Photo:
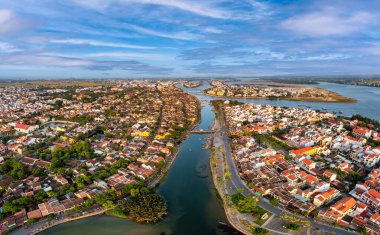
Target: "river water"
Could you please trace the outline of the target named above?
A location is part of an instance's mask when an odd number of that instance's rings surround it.
[[[248,103],[267,104],[273,105],[294,107],[298,107],[303,108],[298,105],[308,106],[314,109],[318,109],[320,110],[325,109],[330,112],[337,112],[338,115],[341,111],[343,115],[350,116],[354,114],[360,114],[368,117],[380,121],[380,88],[378,87],[355,86],[338,84],[332,83],[328,83],[324,82],[317,85],[301,85],[304,86],[309,86],[322,88],[327,89],[357,100],[357,103],[352,104],[346,103],[311,102],[299,101],[277,100],[268,100],[246,99],[237,99]],[[242,82],[231,82],[231,84],[246,84],[248,83]]]
[[[40,234],[61,234],[80,235],[84,234],[99,235],[103,234],[118,235],[131,234],[135,235],[144,234],[163,234],[196,235],[229,234],[233,232],[219,223],[228,223],[223,210],[216,197],[212,180],[209,163],[209,150],[201,149],[208,135],[192,134],[181,145],[181,149],[164,182],[159,186],[158,191],[168,202],[169,208],[169,214],[163,221],[154,225],[142,225],[123,219],[107,216],[97,216],[59,225],[43,232]],[[331,112],[340,112],[344,115],[350,115],[358,113],[380,121],[380,88],[354,86],[326,83],[322,83],[314,86],[328,89],[359,100],[354,104],[325,103],[313,102],[305,102],[281,100],[264,100],[238,99],[243,102],[294,107],[301,107],[309,106],[315,109],[325,109]],[[213,124],[214,114],[208,101],[212,99],[200,92],[210,86],[206,85],[196,88],[182,88],[203,100],[205,105],[202,109],[202,119],[198,129],[206,129]]]

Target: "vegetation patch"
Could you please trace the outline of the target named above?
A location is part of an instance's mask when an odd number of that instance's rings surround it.
[[[299,224],[293,223],[287,223],[284,227],[288,230],[294,231],[298,231],[301,230],[301,226]]]
[[[167,204],[163,197],[159,195],[155,194],[138,194],[137,196],[133,196],[127,200],[110,213],[115,213],[117,217],[129,217],[139,223],[156,223],[163,219],[167,212]]]
[[[252,234],[257,235],[265,235],[269,234],[269,231],[264,228],[257,227],[253,229],[252,230]]]

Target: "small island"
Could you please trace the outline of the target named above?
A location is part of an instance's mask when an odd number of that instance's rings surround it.
[[[200,82],[193,82],[187,81],[183,83],[183,86],[187,88],[194,88],[202,86],[202,83]]]
[[[240,98],[263,99],[272,99],[291,100],[300,101],[323,102],[350,103],[354,103],[357,101],[355,99],[347,97],[332,91],[320,88],[312,87],[290,85],[280,84],[275,85],[265,84],[256,85],[254,84],[244,85],[226,84],[221,81],[211,81],[210,83],[213,87],[209,89],[204,90],[204,93],[213,96],[219,97]]]

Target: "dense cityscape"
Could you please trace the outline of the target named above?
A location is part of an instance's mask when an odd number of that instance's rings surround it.
[[[94,211],[99,207],[92,208],[96,203],[106,209],[113,208],[118,201],[132,193],[144,192],[142,186],[154,187],[166,171],[174,157],[178,148],[178,143],[199,120],[199,103],[196,98],[176,88],[172,82],[129,81],[127,82],[109,82],[88,87],[78,87],[74,82],[71,87],[59,88],[43,87],[9,87],[1,88],[1,137],[0,150],[2,163],[0,167],[2,175],[0,183],[2,196],[1,230],[5,231],[24,224],[35,222],[43,217],[53,218],[59,213],[90,208]]]
[[[293,233],[303,233],[317,228],[321,231],[330,230],[377,234],[380,230],[380,195],[379,191],[380,143],[380,125],[378,121],[357,114],[350,117],[298,104],[298,107],[276,106],[215,99],[210,101],[217,116],[210,130],[196,129],[201,119],[200,112],[207,100],[192,95],[192,89],[200,89],[201,93],[208,90],[202,87],[207,81],[102,80],[98,81],[67,81],[57,82],[37,81],[5,84],[1,89],[0,164],[1,178],[1,232],[13,231],[34,234],[66,222],[103,214],[129,219],[141,223],[158,223],[168,215],[167,201],[155,190],[165,178],[181,147],[181,142],[192,133],[210,135],[204,147],[211,149],[210,165],[214,183],[230,225],[243,234]],[[209,81],[213,85],[219,81]]]
[[[271,235],[380,235],[380,0],[335,0],[284,1],[276,0],[4,0],[0,2],[0,235]]]
[[[292,212],[306,216],[311,216],[318,221],[344,227],[356,227],[358,231],[363,230],[376,234],[380,229],[379,218],[380,198],[378,173],[379,175],[380,148],[379,123],[364,118],[359,115],[351,118],[338,117],[331,113],[305,109],[246,104],[230,106],[227,104],[224,109],[229,135],[233,137],[232,142],[233,155],[239,174],[253,192],[259,196],[269,198],[272,205],[283,207]]]

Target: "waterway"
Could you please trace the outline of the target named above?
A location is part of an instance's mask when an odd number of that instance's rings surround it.
[[[380,88],[376,87],[356,86],[339,84],[323,82],[317,85],[313,84],[311,85],[301,85],[306,86],[317,87],[327,89],[357,100],[357,102],[352,104],[350,103],[339,103],[317,102],[294,101],[284,100],[269,100],[247,99],[236,99],[248,103],[267,104],[272,105],[294,107],[304,108],[307,106],[313,109],[326,110],[330,112],[336,112],[339,116],[339,112],[342,112],[342,115],[349,116],[356,114],[360,114],[367,117],[380,121]],[[231,84],[246,84],[248,83],[242,82],[231,82]]]
[[[164,182],[159,186],[158,191],[168,202],[169,208],[169,215],[160,223],[153,225],[141,225],[130,221],[109,216],[97,216],[59,225],[43,232],[40,234],[61,234],[80,235],[84,234],[99,235],[104,234],[115,235],[166,234],[195,235],[229,234],[233,232],[219,223],[228,223],[223,210],[216,197],[212,180],[209,163],[209,150],[201,149],[208,135],[193,134],[181,144],[181,149]],[[314,86],[328,89],[359,100],[354,104],[327,103],[313,102],[304,102],[281,100],[264,100],[238,99],[243,102],[305,108],[307,106],[314,109],[325,109],[331,112],[342,112],[342,115],[350,115],[358,113],[380,121],[380,88],[352,86],[328,83],[322,83]],[[205,105],[202,109],[202,119],[198,129],[206,129],[213,124],[214,114],[208,100],[215,99],[201,93],[201,91],[210,86],[206,84],[204,86],[193,88],[181,88],[202,99]]]
[[[147,234],[169,234],[192,235],[197,234],[201,235],[224,234],[232,234],[233,232],[230,227],[224,225],[221,223],[228,223],[223,209],[216,197],[212,180],[209,162],[209,157],[210,153],[208,149],[201,149],[209,135],[191,134],[190,137],[182,142],[180,151],[171,168],[164,182],[159,186],[158,191],[166,200],[169,206],[169,214],[164,220],[157,224],[153,225],[141,225],[127,220],[104,215],[96,216],[59,225],[45,231],[39,234],[72,235],[80,235],[85,234],[98,235],[103,234],[114,235],[134,234],[132,235]],[[197,128],[206,130],[213,124],[214,114],[210,105],[206,101],[201,112],[201,122]]]

